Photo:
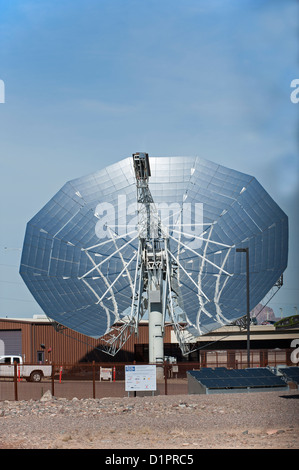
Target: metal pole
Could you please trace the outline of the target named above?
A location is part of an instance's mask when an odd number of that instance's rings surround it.
[[[93,399],[95,399],[95,361],[92,362],[93,378]]]
[[[15,360],[14,365],[14,389],[15,397],[15,401],[18,401],[18,394],[17,377],[17,363]]]
[[[165,387],[165,395],[167,395],[167,378],[168,370],[168,366],[166,362],[164,362],[164,371]]]
[[[247,367],[250,367],[250,305],[249,284],[249,248],[246,248],[246,274],[247,294]]]
[[[55,365],[56,364],[52,363],[52,369],[51,382],[52,396],[54,396],[54,377]]]
[[[237,247],[236,252],[245,252],[246,254],[246,313],[247,333],[247,367],[250,367],[250,292],[249,271],[249,249],[248,247],[246,248],[238,248]]]

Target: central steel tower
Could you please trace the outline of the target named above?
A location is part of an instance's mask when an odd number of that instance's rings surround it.
[[[165,246],[167,242],[164,232],[162,235],[162,228],[149,187],[149,178],[151,174],[150,169],[149,158],[147,153],[135,153],[133,159],[137,189],[138,225],[140,270],[141,282],[143,282],[143,290],[146,294],[149,320],[149,362],[158,364],[164,362],[164,348],[163,344],[164,326],[166,303],[166,292],[163,288],[163,282],[166,278],[166,265]],[[141,291],[135,300],[140,301],[140,297]],[[136,317],[136,329],[138,325],[138,314]],[[165,294],[163,303],[163,293]]]

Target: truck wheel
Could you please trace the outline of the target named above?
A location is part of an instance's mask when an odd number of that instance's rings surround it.
[[[39,371],[33,371],[30,376],[30,381],[33,382],[40,382],[42,378],[42,373]]]

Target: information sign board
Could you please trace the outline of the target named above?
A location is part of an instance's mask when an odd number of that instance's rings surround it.
[[[108,380],[112,381],[112,368],[104,368],[100,367],[100,380]]]
[[[156,365],[129,365],[125,367],[125,391],[156,391]]]

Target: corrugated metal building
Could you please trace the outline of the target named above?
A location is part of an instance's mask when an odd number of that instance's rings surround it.
[[[100,342],[66,328],[59,332],[55,329],[47,318],[34,318],[30,319],[0,319],[0,355],[7,354],[21,354],[27,363],[45,362],[72,364],[80,362],[90,362],[94,360],[98,362],[148,362],[148,323],[145,321],[140,323],[138,336],[132,335],[125,344],[122,350],[113,357],[106,354],[98,349]],[[165,356],[177,357],[177,361],[202,361],[206,351],[218,350],[246,349],[246,330],[241,331],[238,327],[226,327],[216,330],[212,334],[199,337],[199,344],[200,350],[196,350],[186,358],[182,356],[171,325],[167,325],[165,329],[164,344],[164,350]],[[292,340],[299,339],[299,328],[281,331],[276,331],[274,327],[270,326],[251,326],[251,348],[256,350],[261,349],[290,348]]]
[[[147,322],[140,325],[138,336],[132,335],[125,344],[123,348],[117,355],[113,357],[106,354],[97,349],[100,344],[100,340],[96,340],[66,328],[59,332],[54,328],[48,319],[32,318],[34,319],[0,319],[0,355],[7,354],[21,354],[28,363],[37,362],[73,363],[97,360],[96,361],[108,362],[113,361],[120,362],[137,360],[135,361],[148,361],[148,327]],[[167,350],[171,349],[171,326],[166,326],[164,341]],[[177,345],[173,344],[174,348],[177,349]]]

